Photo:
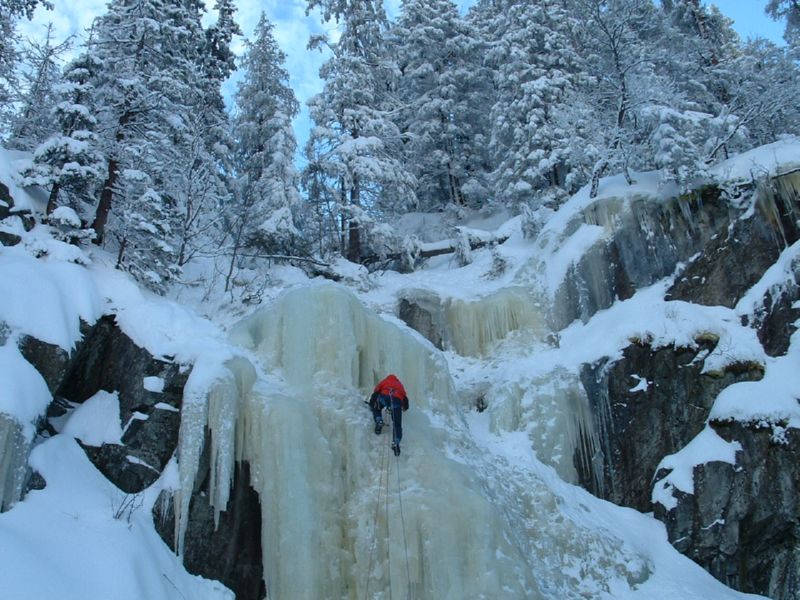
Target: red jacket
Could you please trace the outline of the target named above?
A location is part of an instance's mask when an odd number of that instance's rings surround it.
[[[370,404],[373,404],[379,395],[389,396],[401,400],[403,410],[408,410],[409,402],[405,388],[400,381],[394,374],[390,374],[378,383],[375,387],[372,395]]]

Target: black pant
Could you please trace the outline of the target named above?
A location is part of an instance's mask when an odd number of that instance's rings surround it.
[[[373,417],[376,423],[382,422],[382,408],[390,408],[393,427],[393,442],[399,445],[402,438],[402,407],[401,400],[387,395],[378,396],[376,405],[372,406]]]

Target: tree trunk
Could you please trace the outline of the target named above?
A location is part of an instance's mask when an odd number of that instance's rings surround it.
[[[60,189],[60,185],[58,182],[54,182],[51,188],[46,209],[46,215],[50,216],[57,207],[57,201]]]
[[[108,164],[108,173],[101,192],[100,198],[92,228],[95,232],[95,236],[94,243],[99,245],[103,243],[105,228],[111,208],[113,195],[113,189],[116,183],[119,165],[115,159],[109,159]]]
[[[608,166],[608,162],[604,159],[600,159],[595,165],[593,169],[591,179],[590,198],[595,198],[597,195],[600,181],[604,173]]]
[[[352,262],[359,263],[361,259],[361,245],[360,226],[357,220],[349,219],[348,236],[348,247],[347,258]],[[350,192],[350,201],[353,206],[360,206],[360,185],[358,175],[354,175],[353,187]]]
[[[127,245],[127,236],[121,240],[118,253],[117,260],[115,267],[117,269],[121,269],[125,250]]]

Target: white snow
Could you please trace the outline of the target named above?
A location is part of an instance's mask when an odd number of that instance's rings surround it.
[[[233,599],[233,594],[219,583],[188,574],[177,557],[169,550],[154,530],[151,509],[162,486],[161,480],[137,496],[124,494],[98,472],[75,441],[66,435],[58,435],[35,447],[29,463],[48,481],[45,490],[31,492],[11,510],[0,515],[0,553],[2,596],[8,600],[28,600],[32,598],[57,598],[61,600],[85,600],[91,598],[111,598],[123,600],[190,598],[200,600]]]
[[[154,376],[148,376],[143,379],[143,386],[145,390],[155,393],[162,393],[164,389],[165,382],[162,378]]]
[[[0,348],[0,379],[3,383],[0,387],[0,414],[12,416],[22,427],[27,440],[31,441],[35,432],[34,426],[36,421],[44,412],[52,399],[51,395],[43,378],[22,356],[14,343],[8,343]]]
[[[661,504],[668,509],[674,509],[677,505],[677,501],[673,495],[672,490],[677,489],[685,493],[694,494],[693,470],[697,465],[717,461],[736,464],[736,452],[742,449],[741,445],[737,442],[728,442],[721,438],[711,427],[707,426],[693,440],[677,453],[666,457],[662,460],[657,469],[667,469],[672,471],[657,483],[652,492],[652,502]]]
[[[9,188],[9,192],[15,203],[14,208],[14,212],[26,210],[40,210],[44,208],[46,201],[42,203],[41,198],[37,198],[35,193],[27,190],[22,186],[22,178],[20,174],[21,170],[30,162],[30,158],[28,154],[21,152],[10,150],[0,147],[0,182],[2,182]]]
[[[75,264],[37,259],[18,247],[0,248],[0,320],[10,326],[13,332],[33,336],[45,342],[56,345],[70,352],[80,337],[80,319],[92,325],[104,311],[105,307],[95,281],[86,269]]]
[[[629,392],[634,393],[643,391],[647,391],[652,383],[645,378],[640,376],[636,374],[631,375],[637,383],[635,386],[629,389]]]
[[[734,183],[748,183],[766,176],[773,176],[783,174],[800,168],[800,138],[793,136],[787,136],[783,139],[737,155],[717,165],[711,169],[711,173],[720,181]]]
[[[122,435],[118,392],[111,393],[101,390],[81,404],[71,412],[60,433],[79,439],[86,444],[92,446],[100,446],[105,443],[114,444],[120,444]]]

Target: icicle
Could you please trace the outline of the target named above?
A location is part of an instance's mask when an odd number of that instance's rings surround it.
[[[183,554],[186,529],[188,524],[189,509],[204,443],[206,428],[211,432],[211,471],[209,501],[214,508],[215,526],[218,522],[219,512],[225,509],[229,495],[236,452],[235,443],[239,401],[248,395],[255,379],[255,369],[245,358],[237,357],[223,363],[211,358],[201,359],[195,364],[184,389],[178,450],[179,462],[179,485],[174,495],[176,549],[179,555]]]
[[[23,426],[7,415],[0,413],[0,512],[4,512],[13,506],[20,498],[22,490],[28,471],[27,460],[30,453],[31,441],[23,432]]]
[[[268,368],[281,369],[286,380],[297,388],[329,391],[343,386],[367,394],[378,381],[389,373],[395,373],[403,382],[413,402],[448,413],[451,409],[454,391],[445,360],[422,342],[398,326],[365,309],[355,296],[338,286],[325,284],[291,291],[281,296],[275,303],[237,324],[231,331],[231,340],[257,352]]]

